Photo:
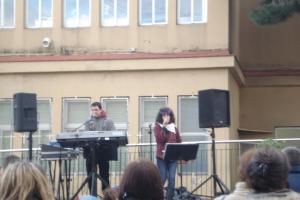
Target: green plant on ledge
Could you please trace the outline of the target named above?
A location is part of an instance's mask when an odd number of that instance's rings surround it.
[[[282,149],[284,146],[284,142],[282,141],[277,141],[270,138],[268,139],[267,139],[257,144],[257,148],[274,147],[272,148]]]

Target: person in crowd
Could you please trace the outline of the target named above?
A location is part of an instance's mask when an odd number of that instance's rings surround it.
[[[8,166],[10,164],[12,164],[21,160],[20,157],[19,157],[15,155],[9,155],[5,157],[3,161],[2,167],[0,169],[0,177],[1,175]]]
[[[167,177],[168,180],[167,200],[173,199],[174,193],[175,184],[176,164],[177,160],[165,160],[164,155],[167,142],[168,143],[181,143],[181,137],[179,132],[175,124],[175,117],[173,112],[170,108],[166,107],[160,109],[157,115],[154,130],[155,137],[157,145],[156,155],[157,161],[157,165],[159,169],[161,180],[163,185],[165,184]]]
[[[117,160],[117,146],[113,145],[96,145],[95,149],[96,159],[95,161],[100,171],[100,176],[103,180],[102,185],[103,192],[109,185],[109,160]],[[90,106],[91,118],[85,124],[85,130],[92,131],[111,131],[116,129],[113,121],[107,117],[107,113],[104,111],[100,102],[93,102]],[[84,148],[84,158],[86,158],[86,168],[88,176],[92,172],[92,157],[90,145]],[[89,178],[89,189],[91,189],[92,180]],[[96,183],[95,186],[96,188]]]
[[[239,179],[240,181],[236,183],[234,191],[231,194],[225,195],[215,198],[217,200],[237,200],[246,199],[246,198],[252,190],[247,186],[246,179],[246,172],[251,159],[252,159],[252,157],[256,151],[256,149],[252,148],[254,149],[250,149],[241,155],[239,162]]]
[[[296,147],[287,147],[282,150],[282,151],[287,157],[291,168],[289,172],[288,179],[289,188],[295,191],[300,193],[300,149]]]
[[[107,188],[109,189],[105,189],[104,192],[103,196],[103,200],[117,200],[118,198],[118,192],[115,190],[111,188]]]
[[[140,160],[138,161],[134,161],[129,164],[126,168],[123,175],[120,185],[119,197],[118,200],[164,200],[163,194],[163,190],[158,168],[149,160]]]
[[[30,162],[24,161],[19,161],[9,165],[4,171],[2,176],[0,180],[0,200],[54,200],[54,196],[50,185],[44,172],[43,172],[34,164]]]
[[[282,199],[289,200],[300,200],[300,194],[297,193],[287,188],[288,176],[289,171],[290,167],[287,158],[284,153],[277,149],[269,147],[258,149],[252,157],[246,171],[246,182],[249,188],[253,189],[254,192],[249,193],[246,199],[251,199],[278,200]]]

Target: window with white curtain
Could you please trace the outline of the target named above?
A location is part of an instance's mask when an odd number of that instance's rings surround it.
[[[101,9],[101,18],[102,26],[127,26],[129,23],[129,0],[102,0]]]
[[[166,24],[167,22],[167,18],[168,0],[140,0],[139,3],[139,21],[140,25],[145,25],[162,24]]]
[[[204,141],[208,140],[209,134],[206,129],[200,128],[199,127],[198,100],[198,96],[178,96],[178,113],[179,129],[182,139],[182,141],[186,142],[195,141]],[[207,173],[208,167],[208,150],[206,144],[200,144],[198,150],[196,162],[190,162],[186,165],[183,166],[183,172],[188,173]]]
[[[139,111],[140,115],[139,118],[140,123],[139,128],[140,132],[139,137],[139,142],[149,142],[150,140],[148,132],[149,130],[149,125],[153,125],[156,119],[159,109],[167,106],[167,97],[140,97]],[[152,141],[156,141],[154,139],[153,133],[152,136],[153,136]],[[153,126],[151,127],[154,128]]]
[[[33,147],[40,147],[41,144],[48,144],[48,143],[52,136],[52,131],[51,124],[52,126],[51,107],[52,99],[50,98],[43,98],[37,100],[37,117],[38,127],[37,131],[33,134]],[[28,148],[28,139],[27,141],[28,133],[24,134],[24,138],[23,142],[24,148]]]
[[[207,0],[177,0],[177,18],[178,24],[182,24],[201,23],[205,23],[207,20]]]
[[[0,149],[11,149],[13,140],[12,141],[13,135],[13,112],[12,99],[0,99]]]
[[[149,142],[155,143],[155,138],[153,129],[155,124],[156,118],[160,108],[165,107],[166,107],[168,102],[167,103],[168,99],[166,96],[155,96],[151,97],[139,97],[139,132],[138,139],[139,143],[151,143]],[[139,156],[144,158],[153,159],[155,158],[155,146],[150,145],[152,146],[144,146],[139,148]],[[151,130],[150,132],[150,128],[151,126]]]
[[[89,27],[91,23],[91,0],[64,0],[64,27],[69,28],[85,27]]]
[[[53,0],[26,0],[26,27],[31,28],[43,28],[52,27],[53,25]]]
[[[102,105],[103,109],[107,112],[109,120],[110,119],[112,119],[115,125],[117,130],[128,130],[128,102],[129,98],[127,97],[102,97],[101,100]]]
[[[90,98],[63,98],[63,128],[62,126],[63,131],[71,131],[75,129],[81,125],[87,120],[90,118],[90,105],[91,101]],[[80,130],[84,130],[83,126]]]
[[[101,99],[101,103],[103,108],[107,113],[109,119],[113,120],[117,130],[127,131],[128,134],[128,108],[129,98],[127,97],[102,97]],[[111,161],[110,169],[110,173],[119,173],[121,168],[123,171],[127,165],[128,161],[128,151],[127,147],[123,147],[121,146],[119,147],[118,148],[118,160],[116,161]]]
[[[14,28],[15,26],[15,0],[0,0],[0,28]]]

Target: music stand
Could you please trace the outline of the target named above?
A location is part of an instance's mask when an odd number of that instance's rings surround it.
[[[167,143],[164,157],[164,160],[184,160],[186,161],[191,160],[195,160],[196,159],[198,150],[199,144],[192,144],[174,143]],[[180,161],[180,175],[181,173],[180,180],[180,199],[182,199],[183,188],[182,185],[182,164]]]

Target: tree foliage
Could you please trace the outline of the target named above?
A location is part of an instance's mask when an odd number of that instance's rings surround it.
[[[261,0],[259,7],[254,10],[250,13],[250,18],[255,24],[260,25],[272,25],[285,21],[294,14],[300,12],[300,0]]]

